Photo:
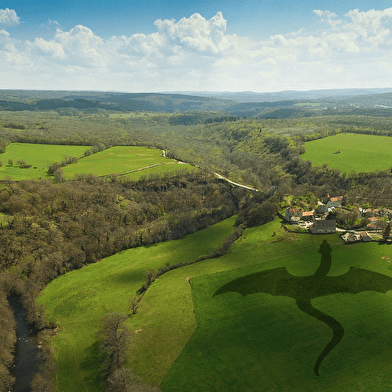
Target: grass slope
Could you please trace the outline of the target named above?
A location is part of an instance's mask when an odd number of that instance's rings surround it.
[[[42,293],[38,303],[45,305],[48,320],[55,321],[59,328],[59,333],[54,339],[54,352],[58,362],[58,371],[57,378],[60,391],[102,391],[98,382],[100,357],[95,335],[100,327],[100,320],[107,312],[120,311],[129,314],[128,310],[130,299],[145,281],[145,274],[148,269],[158,269],[167,263],[172,264],[195,260],[199,255],[207,254],[221,245],[224,239],[233,229],[234,218],[230,218],[210,228],[188,236],[184,239],[141,248],[132,249],[107,258],[100,262],[62,276],[51,282]],[[142,301],[137,315],[130,317],[129,323],[132,331],[140,330],[135,336],[130,360],[139,373],[155,375],[147,378],[149,382],[161,381],[192,334],[196,326],[189,284],[182,279],[174,281],[169,287],[164,288],[164,295],[155,300],[157,291],[152,292],[148,291]],[[158,289],[161,287],[160,278],[152,285]],[[145,305],[144,298],[150,298]]]
[[[328,276],[343,275],[352,265],[391,276],[392,247],[375,243],[344,245],[338,235],[314,235],[286,233],[282,230],[277,219],[268,224],[247,230],[224,257],[207,260],[171,271],[161,276],[147,291],[140,304],[136,315],[129,317],[128,324],[134,335],[129,364],[145,381],[161,385],[162,391],[288,391],[292,390],[311,391],[371,390],[388,391],[392,380],[390,353],[392,346],[392,312],[392,293],[383,294],[371,291],[358,294],[338,294],[312,299],[313,306],[337,319],[345,328],[345,335],[340,343],[321,364],[320,377],[314,376],[313,367],[316,359],[332,336],[332,330],[325,324],[299,310],[292,298],[276,297],[262,293],[243,297],[235,292],[213,297],[214,292],[223,285],[239,277],[256,272],[285,266],[291,274],[299,276],[312,275],[320,264],[319,245],[326,238],[332,248],[332,266]],[[60,391],[100,390],[97,380],[99,359],[97,343],[94,336],[100,325],[100,319],[105,313],[118,310],[128,313],[129,299],[143,283],[145,271],[150,268],[159,268],[167,262],[174,263],[193,260],[200,254],[206,254],[220,245],[224,236],[231,231],[234,220],[233,218],[184,239],[127,251],[56,279],[41,293],[40,302],[46,305],[48,319],[60,324],[60,332],[54,339],[55,353],[59,362],[58,378]]]
[[[390,352],[392,347],[392,291],[385,294],[369,291],[353,295],[341,293],[312,299],[313,306],[336,319],[343,325],[345,332],[343,339],[325,359],[321,366],[319,378],[312,371],[316,360],[332,336],[332,330],[325,324],[301,311],[293,298],[274,296],[262,293],[245,296],[232,292],[213,297],[214,292],[225,284],[248,274],[284,266],[292,275],[303,276],[313,275],[320,262],[318,248],[324,237],[332,247],[332,267],[328,276],[342,275],[352,266],[368,269],[392,277],[389,267],[392,255],[392,247],[373,243],[344,246],[336,235],[324,236],[296,235],[289,241],[259,245],[259,230],[268,230],[268,226],[249,231],[246,238],[234,245],[230,254],[223,256],[219,261],[224,265],[235,259],[245,267],[214,274],[205,274],[191,280],[198,326],[194,334],[161,385],[163,391],[352,391],[356,390],[389,391],[392,380]],[[253,256],[253,266],[249,258],[256,243],[258,244],[258,255]],[[272,252],[277,243],[280,247],[279,252]]]
[[[177,163],[174,161],[169,161],[169,162],[156,166],[141,170],[138,170],[124,175],[125,177],[130,178],[137,180],[144,176],[158,175],[170,172],[186,171],[190,172],[194,172],[200,169],[189,164],[181,163]]]
[[[51,145],[20,143],[12,143],[6,147],[6,151],[0,155],[0,159],[3,165],[0,168],[0,180],[7,176],[11,176],[13,180],[21,180],[47,177],[47,166],[53,162],[60,162],[65,155],[72,156],[81,157],[88,148],[89,147],[83,146]],[[20,168],[16,163],[18,159],[22,159],[28,164],[32,165],[32,167],[27,169]],[[8,163],[9,158],[13,160],[14,165],[9,167]]]
[[[343,172],[350,173],[353,169],[357,172],[371,172],[377,170],[388,170],[392,165],[392,138],[385,136],[378,136],[346,133],[342,133],[336,135],[308,142],[305,143],[306,152],[300,156],[304,160],[310,160],[313,165],[319,166],[326,164],[332,168],[337,169]],[[339,154],[334,154],[337,150],[341,150]]]
[[[78,173],[93,174],[96,176],[102,176],[115,173],[120,174],[147,167],[153,165],[161,164],[165,167],[170,165],[178,168],[176,161],[163,157],[160,150],[133,146],[116,146],[89,156],[79,161],[75,164],[70,165],[63,168],[63,172],[67,178],[71,178]],[[142,171],[138,172],[142,176]]]

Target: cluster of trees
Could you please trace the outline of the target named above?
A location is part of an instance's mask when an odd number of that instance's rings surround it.
[[[48,167],[48,173],[54,175],[56,171],[60,169],[62,167],[64,167],[70,164],[75,163],[78,161],[78,157],[64,156],[62,161],[60,162],[55,162],[51,163]]]
[[[14,383],[15,379],[10,370],[14,361],[14,355],[16,340],[15,321],[7,300],[6,293],[2,290],[0,290],[0,315],[1,313],[0,322],[0,391],[11,391]]]
[[[114,312],[106,315],[102,320],[102,326],[97,335],[100,345],[100,350],[103,356],[102,367],[103,378],[105,381],[105,388],[107,392],[156,392],[161,391],[159,387],[143,383],[139,377],[133,373],[131,369],[124,366],[126,359],[127,352],[131,349],[132,336],[125,323],[127,316],[120,312]]]

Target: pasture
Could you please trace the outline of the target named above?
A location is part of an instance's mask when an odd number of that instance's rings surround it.
[[[243,296],[233,291],[213,296],[220,287],[240,277],[259,272],[285,267],[290,274],[297,276],[309,276],[315,273],[320,264],[319,246],[325,238],[332,249],[332,265],[328,276],[339,276],[346,273],[350,267],[364,268],[391,277],[392,248],[375,243],[344,245],[338,235],[309,235],[288,233],[281,229],[279,219],[265,225],[246,230],[244,234],[223,257],[206,260],[168,272],[155,281],[147,291],[139,305],[137,314],[129,317],[127,323],[134,335],[128,365],[148,383],[161,384],[162,392],[213,390],[221,391],[288,390],[315,391],[370,390],[375,385],[379,391],[389,391],[392,376],[388,370],[392,365],[389,354],[392,348],[392,290],[385,293],[366,291],[356,294],[338,293],[312,299],[313,306],[341,323],[344,328],[344,337],[322,362],[319,377],[314,374],[313,367],[316,360],[333,335],[329,326],[300,310],[293,298],[272,295],[265,293]],[[45,305],[48,319],[60,325],[60,332],[54,339],[55,355],[59,364],[58,370],[59,390],[76,391],[86,388],[90,391],[100,390],[95,384],[99,371],[98,345],[94,336],[100,325],[100,319],[105,313],[119,310],[128,314],[129,299],[143,283],[147,269],[157,269],[167,263],[190,261],[217,248],[232,229],[234,217],[183,239],[129,250],[58,278],[49,284],[38,301]]]
[[[116,146],[86,157],[74,164],[64,167],[63,171],[67,179],[72,179],[77,173],[91,174],[98,176],[103,176],[113,174],[125,174],[143,168],[147,168],[154,165],[165,164],[170,163],[175,165],[176,161],[163,157],[161,150],[150,148],[131,146]]]
[[[0,179],[11,177],[12,179],[17,181],[22,180],[43,178],[48,177],[47,171],[47,167],[50,163],[62,161],[65,155],[72,156],[80,158],[89,147],[85,146],[53,145],[38,144],[18,143],[11,143],[6,147],[6,151],[0,155],[0,159],[2,163],[0,170]],[[22,159],[28,164],[32,166],[29,168],[21,168],[17,163],[18,159]],[[9,165],[8,162],[11,158],[13,165]]]
[[[138,180],[144,176],[148,176],[161,175],[165,173],[171,173],[175,174],[175,172],[184,171],[192,172],[200,170],[195,166],[188,164],[175,162],[177,161],[168,160],[168,162],[159,164],[156,166],[151,167],[139,170],[137,169],[129,173],[123,175],[127,178],[131,178],[134,180]]]
[[[339,321],[344,329],[344,337],[322,362],[319,376],[315,375],[313,368],[317,359],[332,337],[332,329],[323,322],[301,311],[293,298],[260,292],[255,294],[243,296],[235,291],[214,296],[215,292],[224,285],[251,274],[285,267],[290,274],[297,276],[311,276],[320,264],[319,244],[325,238],[332,247],[332,265],[329,276],[339,276],[346,273],[351,266],[378,272],[391,278],[390,264],[392,251],[389,246],[372,243],[343,246],[336,235],[324,236],[296,235],[294,239],[278,243],[288,253],[277,257],[268,251],[274,244],[259,246],[259,256],[253,257],[254,263],[250,265],[245,246],[248,241],[255,241],[256,231],[247,233],[247,238],[234,246],[231,253],[221,258],[222,265],[234,258],[238,259],[238,265],[247,264],[243,268],[195,277],[191,281],[198,327],[162,383],[162,391],[198,391],[202,390],[241,391],[341,391],[367,390],[389,391],[392,377],[388,370],[391,365],[390,352],[392,345],[392,290],[386,293],[366,291],[356,294],[341,293],[314,298],[312,306]]]
[[[347,133],[341,133],[336,135],[304,143],[306,150],[301,156],[302,159],[311,161],[313,165],[318,166],[325,164],[334,169],[338,169],[342,172],[349,173],[353,170],[357,172],[370,172],[378,170],[388,170],[392,165],[392,137]],[[340,153],[335,152],[340,151]]]
[[[207,254],[221,245],[224,237],[233,230],[234,218],[230,218],[220,223],[182,239],[128,250],[107,258],[97,263],[61,276],[50,283],[43,291],[39,298],[39,303],[45,306],[48,320],[55,321],[60,331],[54,339],[54,354],[58,364],[58,383],[60,391],[77,392],[82,390],[97,391],[101,390],[97,384],[99,373],[100,356],[95,336],[100,327],[101,317],[110,312],[121,311],[129,315],[129,306],[130,300],[144,283],[146,271],[150,269],[158,270],[163,265],[191,261],[203,254]],[[130,317],[128,322],[134,335],[135,346],[132,350],[132,360],[139,362],[145,373],[157,371],[157,384],[162,379],[192,334],[196,326],[189,283],[183,279],[164,289],[165,297],[159,299],[159,303],[149,301],[145,306],[147,310]],[[153,284],[159,286],[160,278]],[[153,349],[154,357],[148,355]],[[149,382],[154,381],[151,375]],[[133,357],[137,353],[137,359]]]

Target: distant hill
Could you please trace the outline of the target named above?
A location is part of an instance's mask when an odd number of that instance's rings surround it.
[[[237,117],[282,118],[332,114],[331,110],[339,109],[342,114],[349,114],[353,111],[368,115],[389,116],[388,108],[392,108],[392,87],[383,89],[346,89],[302,91],[287,91],[268,93],[240,92],[204,92],[166,93],[137,93],[78,91],[4,90],[0,90],[0,110],[13,111],[25,111],[54,110],[62,114],[74,114],[79,111],[88,112],[110,111],[123,112],[157,112],[172,113],[213,112]]]
[[[214,98],[220,98],[233,100],[239,102],[272,102],[290,100],[318,100],[328,98],[334,98],[334,99],[346,97],[351,97],[363,95],[373,95],[387,93],[392,93],[392,88],[374,88],[372,89],[332,89],[320,90],[298,91],[292,91],[290,90],[278,92],[258,93],[249,91],[239,92],[193,92],[191,91],[183,92],[183,94],[209,97]]]
[[[225,111],[228,107],[236,104],[236,102],[230,100],[218,98],[199,97],[190,95],[150,93],[131,93],[97,92],[59,91],[34,91],[12,90],[0,90],[0,110],[56,110],[66,108],[73,108],[78,110],[95,109],[101,109],[113,111],[145,111],[174,113],[178,112],[201,111]]]

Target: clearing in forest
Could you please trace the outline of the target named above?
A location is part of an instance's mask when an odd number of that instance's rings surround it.
[[[331,168],[340,170],[342,172],[349,173],[353,170],[357,172],[370,172],[378,170],[388,170],[392,165],[392,138],[387,136],[381,136],[347,133],[341,133],[336,135],[323,138],[305,143],[306,152],[300,156],[302,159],[311,161],[313,165],[320,166],[326,164]]]
[[[61,162],[65,156],[70,156],[80,158],[89,147],[89,146],[52,145],[24,143],[11,143],[6,147],[6,151],[0,155],[0,159],[2,163],[0,170],[0,180],[9,177],[16,181],[43,178],[48,177],[47,166],[54,162]],[[32,166],[28,168],[22,168],[17,162],[22,159],[28,165]]]
[[[162,156],[162,151],[158,149],[134,146],[116,146],[83,158],[76,163],[67,166],[62,169],[67,179],[71,179],[77,174],[83,173],[86,174],[92,174],[95,176],[104,176],[112,174],[123,174],[136,179],[143,175],[155,174],[179,169],[190,168],[190,165],[182,165],[177,163],[177,161]]]

